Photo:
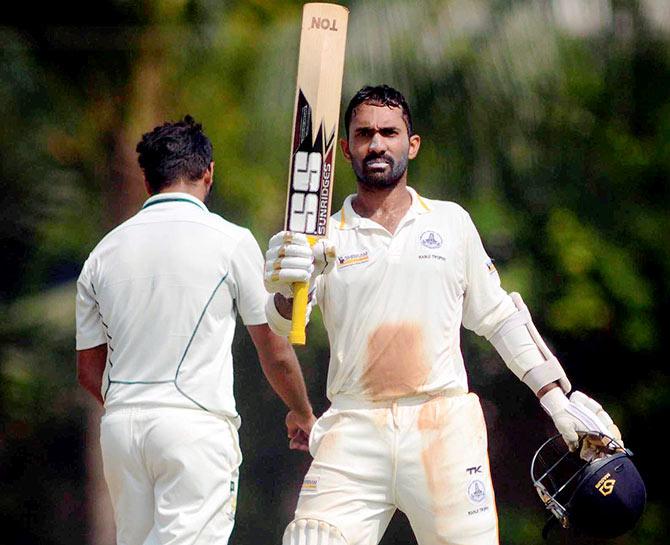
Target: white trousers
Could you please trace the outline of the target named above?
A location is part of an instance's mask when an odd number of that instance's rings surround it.
[[[318,419],[310,438],[310,451],[314,457],[300,492],[295,518],[321,520],[339,529],[350,545],[377,545],[397,507],[406,514],[420,545],[498,545],[497,515],[488,461],[486,427],[478,397],[471,393],[452,396],[409,398],[381,406],[367,405],[362,408],[360,402],[335,400],[332,407]]]
[[[104,473],[109,489],[114,510],[117,533],[117,545],[226,545],[233,528],[241,456],[236,428],[228,419],[202,410],[159,408],[109,409],[101,419],[101,441]]]

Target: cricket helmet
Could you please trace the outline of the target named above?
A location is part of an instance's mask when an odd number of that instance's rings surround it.
[[[618,537],[631,530],[642,515],[646,501],[646,491],[644,483],[631,458],[633,453],[622,446],[613,439],[600,433],[582,435],[578,450],[570,452],[559,433],[545,442],[535,453],[531,466],[531,479],[541,499],[552,515],[543,531],[545,539],[549,530],[557,521],[565,528],[570,528],[578,534],[604,538]],[[589,462],[581,459],[579,455],[584,440],[596,441],[598,445],[598,456]]]

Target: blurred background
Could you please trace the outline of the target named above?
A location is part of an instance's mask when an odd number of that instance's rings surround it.
[[[670,403],[667,336],[670,311],[670,3],[666,0],[370,0],[351,2],[342,110],[353,93],[364,84],[389,83],[407,94],[422,142],[421,154],[410,166],[410,184],[427,197],[457,201],[470,211],[507,289],[522,292],[539,328],[577,386],[603,403],[620,427],[648,487],[648,509],[634,532],[613,542],[622,545],[668,544],[668,474],[660,448]],[[3,258],[0,292],[0,545],[114,544],[109,503],[101,476],[97,437],[99,410],[76,385],[74,359],[74,284],[84,259],[105,232],[137,211],[145,197],[134,148],[143,132],[189,113],[201,122],[214,144],[217,176],[209,209],[250,228],[265,251],[268,236],[282,228],[302,2],[187,0],[146,1],[98,0],[94,8],[77,3],[16,4],[0,18],[0,234]],[[482,399],[488,424],[502,545],[538,544],[545,515],[528,476],[532,453],[553,431],[529,390],[515,379],[485,341],[464,330],[463,346],[472,388]],[[283,424],[284,408],[265,384],[246,332],[240,327],[235,345],[237,401],[242,418],[241,441],[244,454],[234,544],[278,543],[294,508],[309,456],[288,451]],[[316,411],[323,412],[329,346],[317,312],[308,331],[308,346],[298,350]],[[337,164],[333,211],[355,187],[355,179],[340,154]],[[383,544],[414,543],[405,517],[396,515]],[[601,543],[556,532],[549,543]]]

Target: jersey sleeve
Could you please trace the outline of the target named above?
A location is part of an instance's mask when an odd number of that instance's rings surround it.
[[[244,229],[244,233],[232,257],[231,264],[231,270],[236,287],[235,303],[244,325],[257,325],[267,323],[265,312],[265,305],[267,294],[263,282],[263,269],[264,263],[260,247],[250,231]]]
[[[77,282],[76,307],[76,350],[83,350],[104,344],[108,342],[103,325],[95,292],[91,269],[91,263],[90,258],[85,262]]]
[[[463,308],[463,326],[487,338],[495,331],[501,322],[516,311],[516,307],[507,293],[501,286],[500,278],[493,262],[487,254],[484,248],[478,232],[468,213],[466,213],[464,221],[465,253],[465,288]]]

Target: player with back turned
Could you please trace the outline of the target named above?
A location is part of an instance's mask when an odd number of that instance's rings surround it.
[[[455,203],[427,199],[407,185],[408,162],[419,153],[421,139],[413,130],[411,114],[404,96],[386,85],[362,88],[352,99],[345,114],[346,139],[341,140],[342,151],[357,176],[357,193],[348,197],[330,222],[328,240],[322,240],[314,253],[303,235],[283,232],[272,237],[266,257],[265,285],[272,294],[265,305],[269,324],[279,334],[286,335],[290,329],[292,282],[310,282],[311,304],[319,304],[331,346],[327,390],[331,406],[314,425],[308,442],[313,461],[303,483],[295,515],[284,534],[284,545],[373,545],[379,542],[396,507],[405,512],[420,545],[493,545],[498,543],[497,517],[489,466],[485,423],[478,397],[470,391],[460,347],[460,324],[489,340],[513,373],[533,391],[571,449],[578,446],[578,431],[599,431],[620,439],[619,431],[599,404],[578,391],[567,397],[572,387],[563,369],[542,341],[520,296],[503,290],[497,273],[467,212]],[[323,249],[334,247],[338,256],[333,261]],[[592,456],[589,443],[582,456]]]
[[[231,345],[238,312],[252,339],[266,377],[291,410],[287,418],[288,432],[296,437],[291,448],[305,448],[298,440],[309,433],[314,419],[297,359],[289,343],[269,330],[264,312],[266,294],[262,282],[263,257],[251,232],[209,212],[205,204],[213,182],[212,145],[199,124],[187,115],[183,121],[165,124],[144,135],[137,147],[149,197],[138,213],[105,236],[86,260],[77,284],[77,365],[79,382],[106,408],[100,425],[104,472],[113,504],[119,545],[157,545],[226,544],[233,527],[241,455],[238,442],[239,417],[234,401]]]

